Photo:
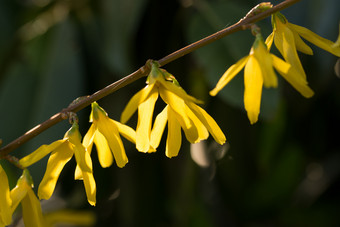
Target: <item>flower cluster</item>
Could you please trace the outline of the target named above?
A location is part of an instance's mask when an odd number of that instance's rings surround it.
[[[177,156],[181,148],[183,131],[186,139],[191,143],[197,143],[208,138],[210,133],[216,142],[222,145],[226,142],[226,137],[216,122],[204,109],[199,106],[202,102],[187,94],[179,84],[175,77],[160,67],[158,63],[153,61],[148,61],[147,65],[150,70],[147,80],[147,85],[133,96],[124,109],[121,116],[121,122],[111,119],[102,107],[93,101],[90,117],[91,126],[82,139],[77,120],[72,118],[72,126],[65,134],[63,138],[48,145],[43,145],[33,152],[18,161],[18,165],[24,169],[23,174],[18,181],[16,187],[10,190],[6,173],[0,164],[0,227],[11,224],[13,211],[21,204],[24,222],[26,226],[52,226],[58,220],[63,220],[70,212],[61,212],[47,215],[43,215],[39,199],[49,199],[54,191],[59,177],[64,167],[74,156],[77,163],[74,174],[75,180],[82,180],[88,201],[91,206],[96,206],[96,185],[91,156],[93,146],[95,144],[100,165],[104,168],[110,167],[115,160],[118,167],[123,168],[129,161],[122,141],[121,136],[134,144],[139,152],[148,153],[155,152],[158,148],[164,132],[167,126],[167,136],[165,150],[165,155],[170,158]],[[272,17],[273,31],[265,41],[258,30],[254,30],[256,37],[248,56],[243,57],[226,71],[210,94],[214,96],[222,89],[244,68],[244,106],[251,124],[257,123],[260,111],[261,99],[263,86],[267,88],[278,86],[278,79],[275,70],[304,97],[309,98],[313,96],[314,92],[308,85],[307,78],[299,58],[297,51],[307,54],[313,54],[311,48],[305,44],[302,38],[335,55],[340,57],[340,34],[336,42],[332,42],[317,35],[305,28],[289,23],[281,13],[274,13]],[[37,197],[32,189],[33,184],[27,168],[48,155],[49,157],[44,176],[38,187]],[[138,111],[138,122],[135,130],[124,124]],[[159,96],[164,102],[164,109],[154,117],[155,106]],[[283,60],[269,52],[273,43],[282,55]],[[93,222],[93,218],[88,218],[87,223]],[[73,222],[82,223],[76,217]]]
[[[12,220],[12,215],[19,205],[21,204],[23,220],[26,227],[52,227],[56,224],[79,224],[83,226],[88,226],[94,224],[95,218],[93,214],[88,212],[82,213],[67,210],[63,210],[55,212],[51,212],[47,214],[43,214],[39,200],[36,196],[32,189],[33,187],[33,182],[27,169],[24,170],[15,187],[11,191],[9,187],[7,175],[0,164],[0,182],[1,180],[0,189],[0,227],[3,227],[11,224]],[[55,219],[57,215],[58,219]]]
[[[218,82],[216,86],[209,94],[215,96],[222,89],[244,68],[244,106],[251,124],[256,123],[260,112],[260,107],[262,91],[262,87],[278,87],[277,78],[273,69],[274,69],[290,84],[302,95],[307,98],[312,97],[314,93],[308,85],[305,73],[297,53],[297,50],[306,54],[313,54],[311,48],[305,44],[301,37],[327,51],[339,57],[340,57],[340,33],[336,42],[332,42],[319,36],[307,29],[300,26],[289,23],[285,17],[280,13],[276,13],[272,15],[272,21],[273,31],[264,42],[261,34],[257,32],[255,41],[248,56],[242,58],[225,72]],[[273,42],[283,57],[284,61],[269,52]]]
[[[128,160],[121,137],[122,136],[131,142],[136,144],[137,150],[143,152],[154,152],[158,148],[162,135],[168,122],[168,134],[165,153],[169,157],[173,157],[177,155],[181,146],[181,128],[189,142],[194,143],[207,139],[210,132],[216,141],[221,144],[225,143],[226,139],[223,133],[217,124],[209,114],[196,104],[201,102],[189,95],[181,88],[173,76],[164,70],[159,68],[155,62],[150,62],[151,71],[147,80],[148,85],[134,96],[127,105],[121,116],[121,123],[109,118],[107,113],[94,101],[91,106],[92,110],[90,116],[90,121],[92,124],[83,139],[79,131],[79,126],[76,120],[73,120],[72,126],[65,134],[63,138],[48,145],[43,145],[33,152],[19,160],[20,167],[27,168],[40,160],[47,155],[50,154],[44,176],[38,188],[37,196],[41,199],[48,199],[52,196],[60,174],[64,167],[71,159],[74,155],[77,165],[75,170],[74,179],[83,181],[88,202],[94,206],[96,203],[96,185],[93,173],[91,154],[93,144],[95,144],[100,164],[103,168],[111,167],[114,159],[118,167],[122,168],[127,164]],[[157,115],[151,131],[153,111],[156,101],[159,95],[167,104],[163,111]],[[130,127],[124,124],[133,114],[138,108],[138,123],[136,131]]]
[[[138,151],[145,152],[154,152],[158,147],[167,122],[168,124],[168,132],[165,153],[167,157],[172,157],[177,156],[181,145],[181,129],[183,129],[185,136],[190,143],[195,143],[207,139],[210,133],[219,144],[224,144],[226,139],[223,133],[215,121],[207,112],[197,105],[200,101],[189,95],[181,88],[174,76],[158,67],[156,62],[151,62],[151,71],[148,77],[147,86],[136,94],[132,98],[123,111],[121,117],[121,122],[126,123],[138,108],[138,121],[136,129],[136,147]],[[158,114],[152,128],[152,120],[154,107],[159,95],[166,104],[162,112]]]

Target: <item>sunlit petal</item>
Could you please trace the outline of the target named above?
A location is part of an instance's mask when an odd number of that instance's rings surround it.
[[[19,204],[26,195],[28,190],[31,188],[27,183],[26,180],[21,177],[18,181],[16,187],[11,190],[10,195],[12,200],[11,213],[13,213],[16,209]]]
[[[285,25],[287,24],[282,24],[278,18],[277,21],[277,31],[275,35],[274,40],[275,45],[282,55],[286,61],[294,67],[299,73],[299,75],[302,75],[304,79],[306,79],[306,75],[303,68],[299,58],[296,50],[293,32]]]
[[[116,124],[119,132],[122,136],[128,140],[133,143],[136,143],[136,134],[135,130],[134,130],[130,127],[117,121],[111,120],[112,121]]]
[[[289,73],[288,72],[291,67],[291,65],[283,60],[272,54],[271,55],[274,68],[282,73],[287,74],[285,73]]]
[[[273,68],[272,59],[270,54],[267,48],[261,39],[260,41],[256,42],[256,46],[252,48],[254,49],[254,55],[259,63],[261,68],[264,86],[268,88],[271,87],[277,87],[278,85],[278,81]]]
[[[313,52],[311,48],[304,42],[296,31],[295,32],[291,25],[288,22],[287,26],[293,31],[294,39],[296,47],[297,50],[301,52],[309,55],[313,55]]]
[[[229,68],[228,69],[223,75],[218,82],[216,86],[213,90],[210,91],[210,95],[213,96],[214,96],[232,80],[242,69],[246,63],[249,57],[250,56],[247,56],[240,59],[240,60]]]
[[[213,137],[216,142],[220,144],[224,144],[226,140],[226,138],[224,134],[218,125],[212,117],[203,109],[197,105],[196,105],[193,103],[188,103],[189,108],[191,109],[198,118],[208,130]]]
[[[265,43],[269,51],[271,48],[272,44],[274,40],[274,32],[273,32],[266,38]]]
[[[181,142],[182,138],[181,133],[181,127],[174,114],[174,113],[171,108],[169,108],[168,113],[168,133],[166,145],[166,150],[165,152],[166,156],[170,158],[173,157],[177,156],[181,146]]]
[[[321,48],[339,57],[340,57],[340,45],[337,46],[331,41],[322,37],[321,37],[308,29],[301,26],[296,25],[289,23],[288,22],[288,26],[294,30],[302,37],[308,41]],[[340,38],[340,33],[339,36]]]
[[[83,171],[92,171],[92,161],[90,155],[85,149],[81,142],[81,135],[79,131],[79,127],[78,123],[74,122],[71,128],[66,132],[65,137],[68,138],[69,143],[70,141],[70,146],[74,153],[76,161],[79,166],[82,170]]]
[[[109,119],[103,118],[98,121],[98,129],[103,135],[106,139],[115,159],[117,166],[123,168],[128,161],[123,144],[119,135],[118,129],[115,123]]]
[[[160,94],[162,98],[169,106],[175,113],[174,113],[176,117],[177,120],[180,124],[183,129],[187,139],[190,143],[194,143],[198,141],[199,135],[197,129],[186,111],[186,105],[185,101],[173,93],[170,92],[164,89],[160,89]]]
[[[158,96],[158,92],[155,90],[146,101],[139,105],[138,110],[138,121],[136,131],[136,147],[138,151],[143,152],[150,152],[150,137],[152,121],[153,113],[156,100],[157,102]]]
[[[155,149],[158,147],[160,142],[167,122],[168,114],[168,104],[163,110],[162,112],[158,114],[155,120],[154,125],[151,132],[150,139],[150,146],[154,148]]]
[[[82,172],[78,164],[77,163],[75,170],[74,179],[77,180],[82,180],[83,179]]]
[[[39,186],[38,191],[38,197],[41,199],[49,199],[53,193],[56,183],[61,172],[65,164],[71,159],[73,155],[73,151],[70,146],[69,142],[65,142],[67,143],[64,143],[56,149],[55,150],[50,156],[48,161],[46,170],[43,178]]]
[[[194,97],[187,94],[183,88],[169,81],[166,81],[164,78],[160,77],[156,80],[161,83],[161,84],[166,90],[170,91],[175,94],[179,97],[185,100],[190,101],[197,103],[203,103],[202,101],[197,99]],[[165,73],[170,75],[172,75],[167,72],[166,71],[162,73]]]
[[[94,135],[97,130],[97,127],[95,123],[93,123],[90,127],[86,134],[85,135],[83,139],[83,142],[82,143],[86,150],[91,154],[92,147],[93,143]]]
[[[185,101],[181,98],[173,93],[165,89],[160,89],[159,91],[162,99],[177,113],[182,116],[183,122],[186,126],[186,128],[188,128],[192,127],[191,120],[190,120],[185,112]]]
[[[173,114],[176,118],[184,132],[187,140],[191,143],[195,143],[199,141],[199,134],[196,127],[195,126],[191,119],[189,118],[188,117],[185,111],[183,113],[181,114],[178,113],[172,109]],[[186,118],[188,118],[190,122],[189,128],[188,125],[184,123],[184,119],[182,114],[184,113]],[[171,108],[169,105],[169,109]]]
[[[122,123],[126,123],[134,113],[137,109],[140,104],[146,100],[151,93],[154,87],[154,84],[149,84],[151,85],[148,85],[144,88],[135,94],[130,100],[123,111],[121,117],[121,121]]]
[[[285,62],[281,59],[273,55],[272,54],[273,60],[273,64],[275,68],[285,80],[291,84],[300,94],[307,98],[311,98],[314,94],[313,90],[309,87],[307,81],[300,76],[298,71],[288,65],[288,67],[287,68],[287,63]]]
[[[94,143],[95,143],[98,155],[98,159],[100,163],[100,165],[104,168],[106,168],[112,165],[113,161],[113,156],[107,141],[105,137],[98,131],[97,130],[94,136]]]
[[[41,146],[36,150],[30,154],[21,159],[20,159],[19,163],[25,168],[37,162],[43,158],[48,154],[54,150],[59,146],[67,140],[65,139],[61,140],[59,140],[52,143],[48,145],[43,145]]]
[[[251,124],[253,124],[257,122],[260,109],[261,98],[263,82],[261,69],[259,64],[255,58],[251,57],[250,57],[245,67],[244,78],[244,83],[245,87],[244,94],[244,103],[247,114]]]
[[[95,206],[96,202],[96,185],[92,172],[83,171],[82,173],[83,177],[83,181],[87,197],[88,201],[90,205]]]
[[[192,120],[192,126],[196,128],[198,135],[198,137],[196,141],[193,141],[193,143],[196,143],[202,140],[204,140],[208,138],[209,137],[209,133],[206,127],[200,120],[192,110],[186,105],[185,106],[185,111],[190,119]],[[192,105],[197,105],[193,103],[192,103]],[[189,103],[188,101],[186,104]]]
[[[82,170],[83,171],[92,171],[92,161],[90,155],[85,149],[80,142],[79,140],[76,144],[73,144],[71,145],[74,152],[75,158],[77,163]]]
[[[46,225],[44,222],[41,206],[39,201],[35,195],[32,189],[29,189],[26,195],[21,202],[24,223],[26,227],[45,227]]]
[[[12,200],[10,194],[9,184],[6,172],[4,170],[0,164],[0,220],[2,220],[5,225],[9,225],[11,223],[12,219],[12,214],[11,210]]]

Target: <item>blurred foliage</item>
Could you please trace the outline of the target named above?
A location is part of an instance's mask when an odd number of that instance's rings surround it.
[[[75,163],[67,165],[63,171],[55,194],[65,200],[65,207],[94,210],[98,216],[97,226],[322,226],[339,226],[340,148],[339,142],[340,114],[340,82],[333,71],[337,58],[312,46],[314,56],[300,55],[310,83],[316,94],[312,99],[305,99],[281,79],[279,89],[265,89],[262,99],[261,120],[251,127],[243,109],[243,73],[239,75],[215,98],[209,97],[208,92],[227,68],[248,53],[254,39],[248,30],[227,37],[163,67],[175,76],[187,92],[205,101],[204,107],[218,122],[228,139],[228,148],[215,147],[212,140],[208,140],[202,157],[210,159],[205,167],[201,167],[191,159],[189,143],[184,142],[178,158],[167,159],[161,146],[155,154],[142,154],[137,152],[131,143],[124,141],[129,159],[127,166],[121,169],[115,166],[102,170],[93,151],[94,172],[97,185],[97,206],[93,208],[87,204],[82,183],[73,181]],[[0,0],[0,138],[6,144],[59,111],[79,96],[90,94],[127,75],[143,65],[148,58],[158,59],[186,45],[236,22],[259,2],[248,0],[237,1],[207,0],[83,0]],[[324,37],[334,41],[338,35],[339,13],[339,0],[303,0],[283,12],[290,22],[306,27]],[[122,110],[132,95],[144,86],[146,82],[142,79],[99,101],[113,119],[119,119]],[[51,128],[12,153],[19,158],[40,146],[61,138],[69,126],[66,121]],[[46,159],[29,168],[37,187],[42,177],[46,164]],[[89,107],[79,112],[81,131],[85,132],[88,127]],[[12,187],[19,176],[17,170],[1,161],[9,173]],[[271,32],[270,19],[259,22],[264,36]],[[136,118],[128,123],[135,128]],[[226,155],[221,159],[221,149],[225,149]],[[53,207],[53,201],[47,201]]]

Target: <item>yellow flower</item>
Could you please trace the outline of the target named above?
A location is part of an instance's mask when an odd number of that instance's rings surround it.
[[[177,155],[181,145],[181,128],[182,128],[189,143],[195,143],[208,138],[210,132],[216,141],[221,144],[225,143],[226,138],[214,119],[201,108],[194,103],[200,102],[193,97],[188,95],[179,85],[173,76],[164,70],[160,69],[154,61],[151,68],[146,87],[134,95],[125,108],[121,116],[121,122],[125,124],[138,108],[138,121],[136,131],[136,147],[138,151],[145,152],[151,152],[155,151],[159,144],[163,131],[168,121],[168,135],[166,149],[166,154],[169,158]],[[167,105],[163,111],[156,117],[153,128],[151,130],[154,107],[159,95]]]
[[[277,78],[274,72],[273,67],[280,73],[282,77],[288,81],[292,86],[306,98],[313,96],[314,92],[309,87],[306,80],[301,76],[299,72],[286,62],[272,54],[270,54],[260,34],[257,36],[248,56],[242,58],[235,64],[230,67],[223,75],[218,82],[216,86],[210,93],[213,97],[236,76],[244,66],[244,83],[245,87],[244,96],[244,103],[250,123],[253,124],[257,122],[260,109],[262,90],[262,86],[269,87],[278,87]]]
[[[49,199],[53,193],[57,181],[62,170],[65,165],[72,157],[74,155],[78,166],[80,167],[82,177],[88,201],[91,205],[95,205],[96,201],[96,186],[92,170],[92,163],[90,155],[81,143],[81,137],[78,124],[75,122],[72,126],[66,133],[63,139],[54,142],[49,145],[43,145],[33,152],[20,160],[19,162],[23,167],[27,167],[38,161],[51,152],[47,165],[46,171],[38,189],[38,195],[40,199]]]
[[[56,224],[69,224],[87,226],[92,226],[95,222],[95,217],[93,213],[84,211],[80,212],[78,211],[66,210],[54,211],[43,215],[40,203],[38,199],[32,189],[33,185],[31,177],[27,169],[25,169],[22,175],[17,182],[16,187],[11,190],[10,195],[13,202],[11,206],[7,209],[11,214],[15,211],[19,204],[21,203],[23,220],[26,227],[49,227],[56,226]],[[2,223],[0,221],[0,226],[3,227]]]
[[[301,75],[306,79],[306,76],[298,56],[297,54],[297,50],[306,54],[312,55],[313,53],[312,49],[301,39],[301,37],[319,47],[339,57],[340,57],[340,33],[337,40],[335,43],[321,37],[306,28],[296,25],[289,23],[285,17],[280,13],[276,13],[272,15],[273,32],[269,36],[266,41],[270,49],[273,41],[285,60],[298,70]]]
[[[20,202],[22,207],[22,212],[24,223],[26,227],[45,227],[46,225],[45,221],[43,217],[40,203],[38,199],[32,189],[33,185],[32,180],[29,174],[28,170],[24,170],[22,175],[19,179],[17,183],[16,187],[11,190],[12,205],[10,211],[13,213],[19,204]]]
[[[111,166],[114,157],[118,166],[123,168],[128,161],[122,141],[120,137],[120,134],[130,141],[135,143],[135,139],[136,135],[135,131],[131,128],[109,118],[106,112],[95,102],[92,105],[92,111],[90,117],[90,122],[93,122],[90,128],[84,137],[83,144],[89,153],[91,153],[93,143],[95,144],[97,149],[98,157],[100,163],[103,168]]]
[[[10,225],[12,220],[12,214],[11,210],[12,200],[10,194],[10,192],[8,180],[6,172],[4,170],[0,164],[0,226]]]

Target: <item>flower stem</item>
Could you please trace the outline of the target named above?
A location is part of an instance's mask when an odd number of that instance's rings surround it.
[[[120,89],[142,77],[147,75],[150,70],[147,64],[134,72],[87,97],[84,97],[79,101],[63,109],[58,113],[54,115],[44,122],[36,126],[24,134],[0,149],[0,159],[6,159],[6,156],[12,151],[57,123],[68,118],[70,112],[77,112],[88,106],[93,102],[98,100]],[[178,50],[158,60],[161,67],[196,50],[235,32],[248,29],[250,25],[269,16],[274,13],[282,10],[296,3],[301,0],[287,0],[262,12],[256,13],[250,13],[236,23],[211,35]]]

